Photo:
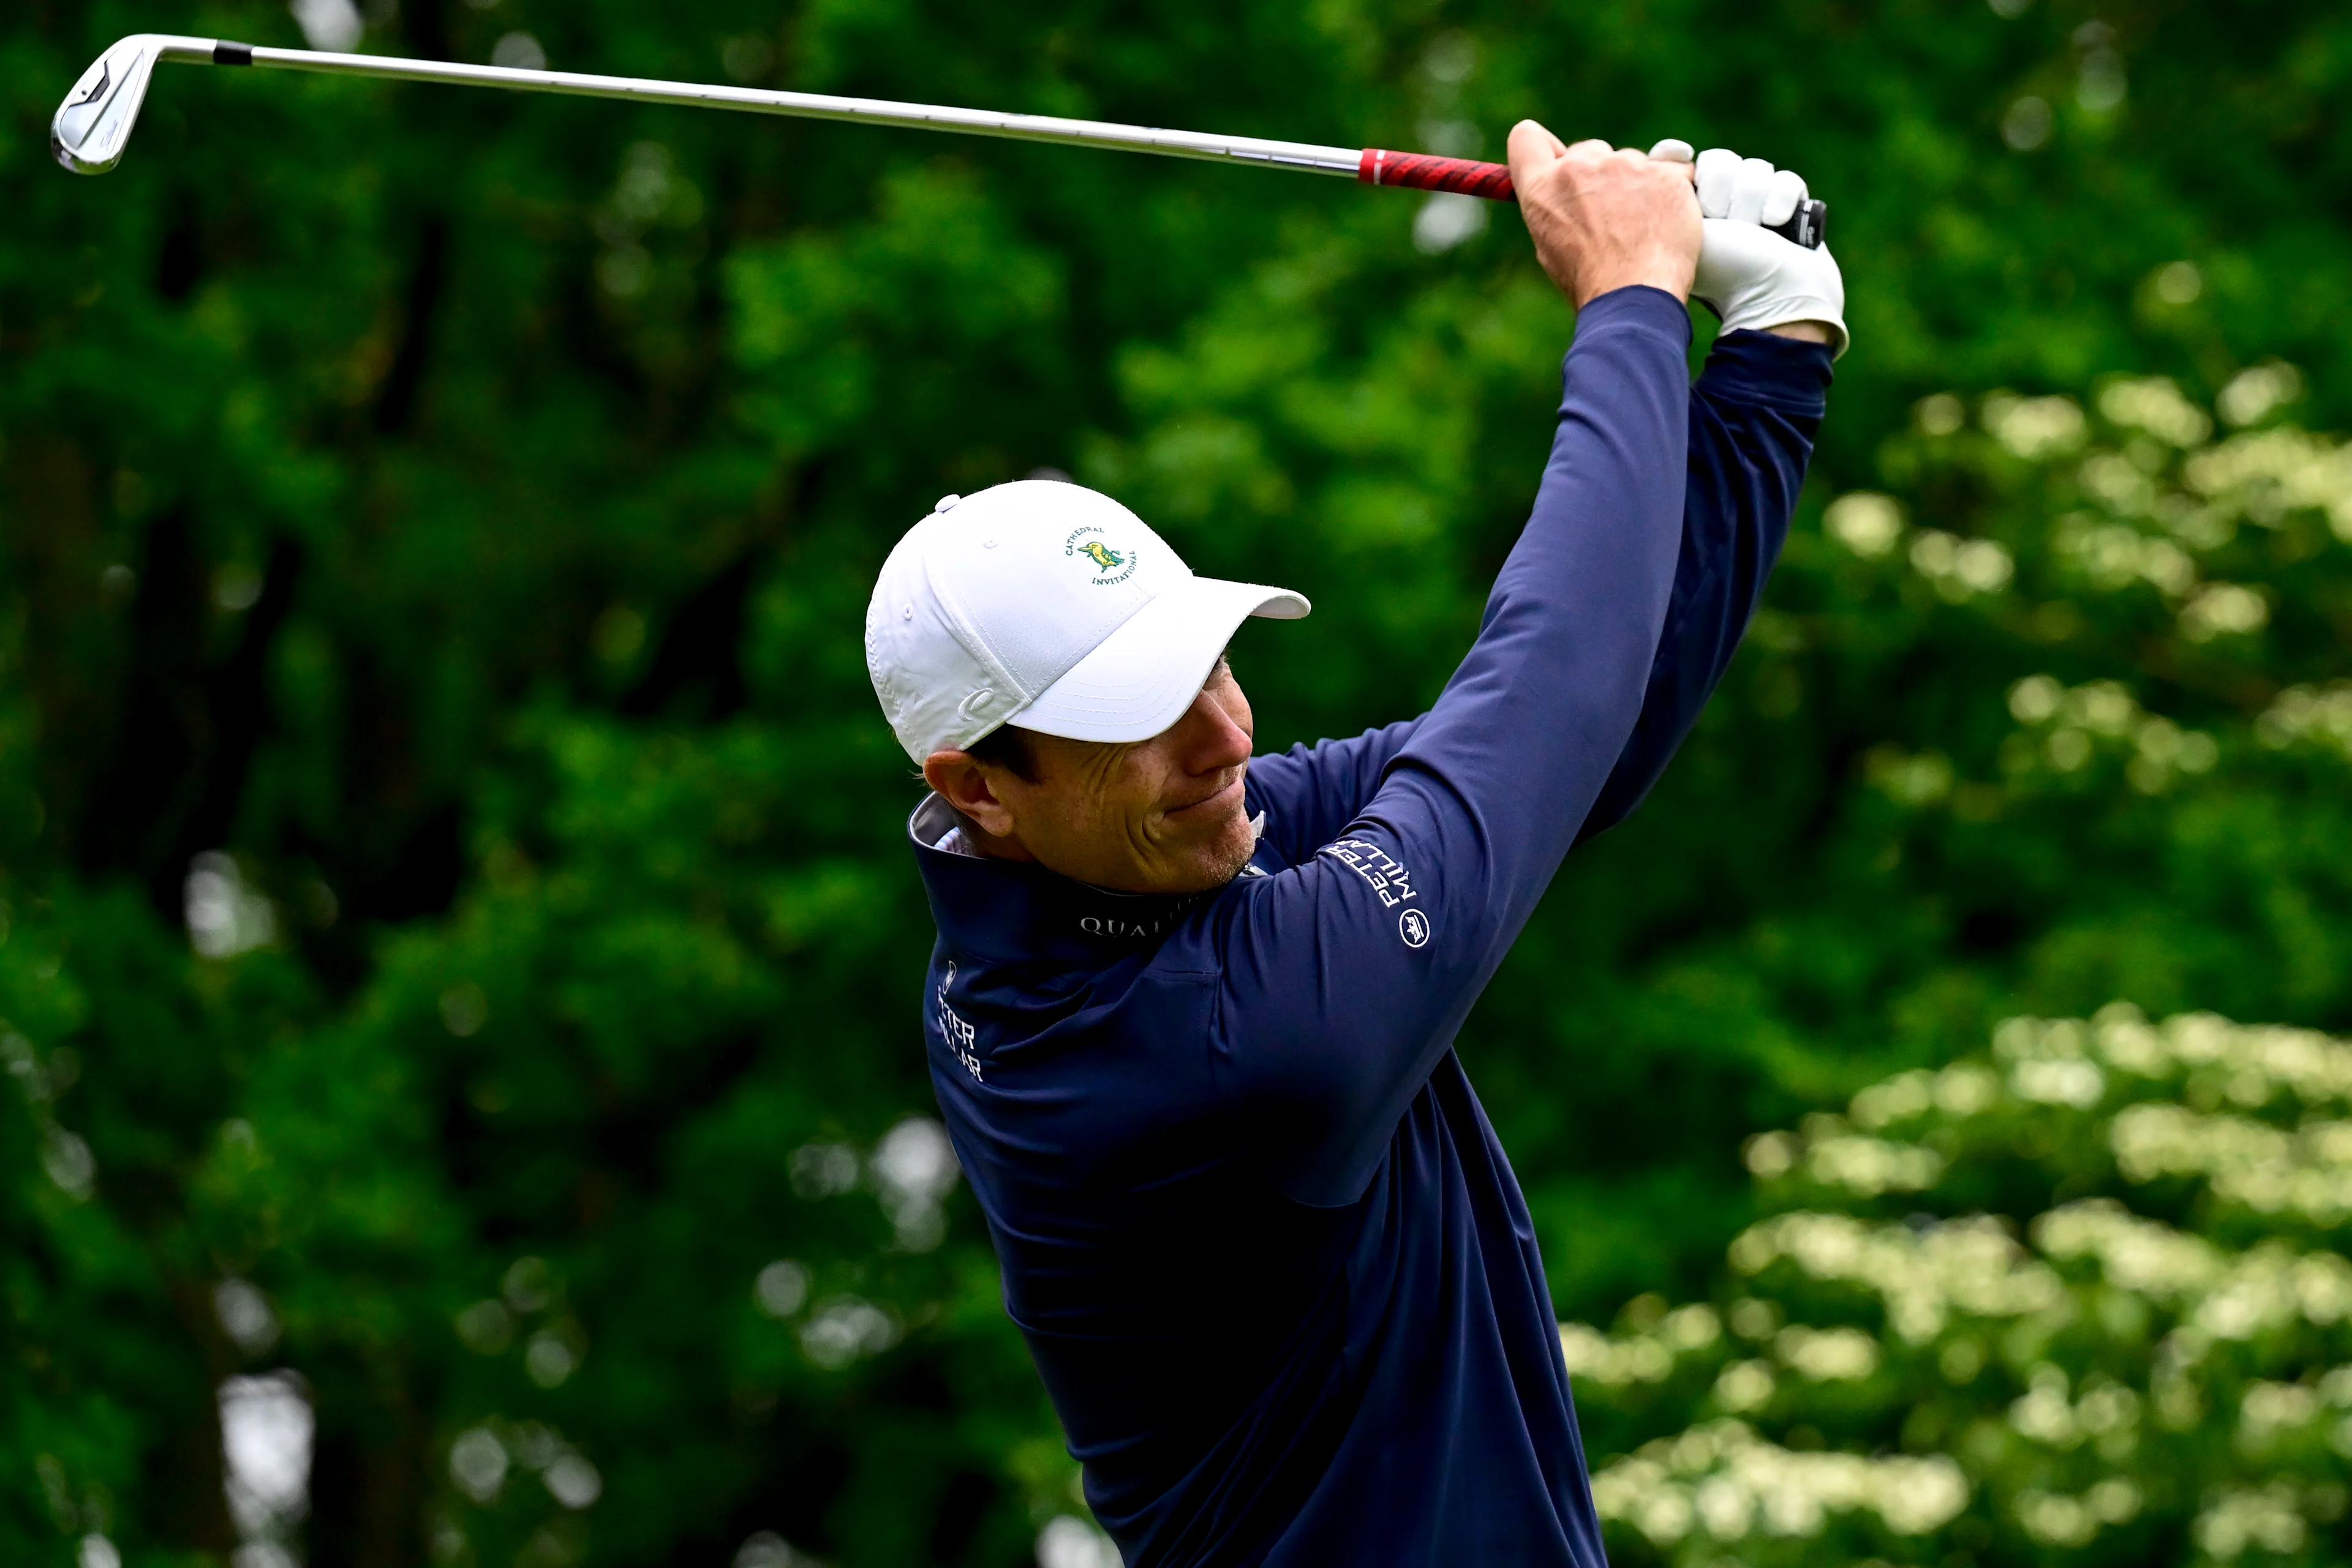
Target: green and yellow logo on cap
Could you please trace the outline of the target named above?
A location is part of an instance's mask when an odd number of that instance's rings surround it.
[[[1098,536],[1102,530],[1093,525],[1085,525],[1072,531],[1065,542],[1065,555],[1089,563],[1093,570],[1090,580],[1094,585],[1105,586],[1122,583],[1133,575],[1137,566],[1137,552],[1132,548],[1122,551]]]

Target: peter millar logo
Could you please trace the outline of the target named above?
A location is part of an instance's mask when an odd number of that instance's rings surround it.
[[[1116,549],[1105,538],[1099,537],[1103,531],[1095,526],[1086,526],[1073,531],[1066,540],[1065,555],[1086,560],[1096,569],[1090,580],[1095,585],[1109,585],[1125,581],[1133,574],[1137,565],[1136,551]]]

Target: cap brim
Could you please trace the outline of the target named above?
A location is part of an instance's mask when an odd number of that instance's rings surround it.
[[[1240,624],[1254,616],[1295,620],[1310,613],[1304,596],[1280,588],[1194,576],[1159,594],[1026,707],[1006,721],[1024,729],[1071,739],[1112,742],[1147,740],[1173,725],[1188,710]]]

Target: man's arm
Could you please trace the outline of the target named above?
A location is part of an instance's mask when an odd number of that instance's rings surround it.
[[[1580,843],[1632,815],[1664,772],[1732,660],[1784,542],[1824,407],[1832,354],[1818,331],[1808,340],[1743,330],[1719,337],[1692,395],[1683,541],[1673,595],[1640,721],[1580,834]]]
[[[1215,906],[1210,929],[1221,992],[1211,1047],[1213,1073],[1269,1137],[1270,1174],[1289,1196],[1317,1205],[1349,1202],[1554,874],[1633,729],[1655,658],[1679,553],[1687,412],[1687,316],[1672,295],[1636,287],[1605,296],[1580,312],[1554,449],[1530,521],[1499,576],[1476,641],[1437,703],[1415,727],[1369,804],[1335,842],[1286,872],[1242,882]]]
[[[1682,203],[1677,186],[1694,176],[1589,141],[1570,149],[1533,121],[1522,121],[1511,133],[1510,155],[1522,211],[1543,268],[1581,313],[1589,302],[1637,285],[1661,289],[1678,300],[1687,297],[1696,270],[1701,220],[1696,197]],[[1294,749],[1285,756],[1253,760],[1249,799],[1253,809],[1265,809],[1276,849],[1294,863],[1307,856],[1360,809],[1414,732],[1432,714],[1345,741]],[[1626,200],[1636,185],[1647,185],[1646,195]]]
[[[1591,837],[1631,814],[1662,773],[1736,652],[1785,537],[1825,401],[1831,363],[1847,348],[1843,274],[1829,248],[1796,246],[1770,230],[1811,195],[1801,175],[1720,148],[1694,154],[1687,142],[1665,142],[1652,155],[1695,161],[1695,187],[1706,222],[1692,293],[1717,312],[1722,326],[1706,370],[1694,389],[1684,557],[1642,721],[1579,837]]]
[[[1682,572],[1692,446],[1715,443],[1718,388],[1735,403],[1764,403],[1766,424],[1815,419],[1824,367],[1815,353],[1813,398],[1782,409],[1739,374],[1740,328],[1836,319],[1843,294],[1811,289],[1807,310],[1729,325],[1723,358],[1695,394],[1679,360],[1689,321],[1664,296],[1630,288],[1580,310],[1554,452],[1531,520],[1496,584],[1476,644],[1435,708],[1414,727],[1360,816],[1307,865],[1241,884],[1211,911],[1219,998],[1208,1041],[1211,1068],[1256,1134],[1276,1188],[1309,1205],[1351,1202],[1383,1156],[1401,1117],[1425,1083],[1612,779],[1622,778],[1629,805],[1672,751],[1744,626],[1796,490],[1795,466],[1770,461],[1743,417],[1724,416],[1719,436],[1742,460],[1705,470],[1731,488],[1708,493],[1691,551],[1721,555],[1721,570]],[[1654,700],[1657,737],[1636,739],[1637,721]],[[1537,203],[1528,220],[1542,244],[1548,221]],[[1660,657],[1670,624],[1678,646]]]
[[[1683,542],[1667,620],[1637,727],[1581,830],[1580,842],[1629,816],[1662,774],[1734,655],[1783,542],[1822,409],[1830,362],[1846,348],[1842,274],[1829,249],[1800,247],[1770,231],[1811,194],[1801,175],[1720,148],[1696,154],[1688,143],[1668,139],[1651,149],[1653,159],[1692,163],[1697,200],[1706,218],[1692,293],[1716,311],[1723,324],[1707,368],[1691,393],[1689,466]],[[1269,810],[1268,833],[1284,858],[1294,864],[1361,808],[1412,731],[1409,723],[1263,761],[1257,793]]]
[[[1829,331],[1801,325],[1777,332],[1738,331],[1720,337],[1690,395],[1689,445],[1681,545],[1666,621],[1636,726],[1582,828],[1580,842],[1632,815],[1665,768],[1729,665],[1782,546],[1823,409],[1830,372]],[[1267,812],[1266,836],[1284,860],[1296,865],[1334,837],[1363,809],[1421,721],[1412,719],[1354,736],[1252,760],[1252,809]]]

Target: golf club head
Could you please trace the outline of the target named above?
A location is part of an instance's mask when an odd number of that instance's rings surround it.
[[[135,35],[118,41],[92,64],[65,99],[52,121],[51,146],[58,162],[68,171],[89,175],[112,170],[123,154],[158,59],[182,55],[197,58],[209,58],[212,41],[157,35]]]

